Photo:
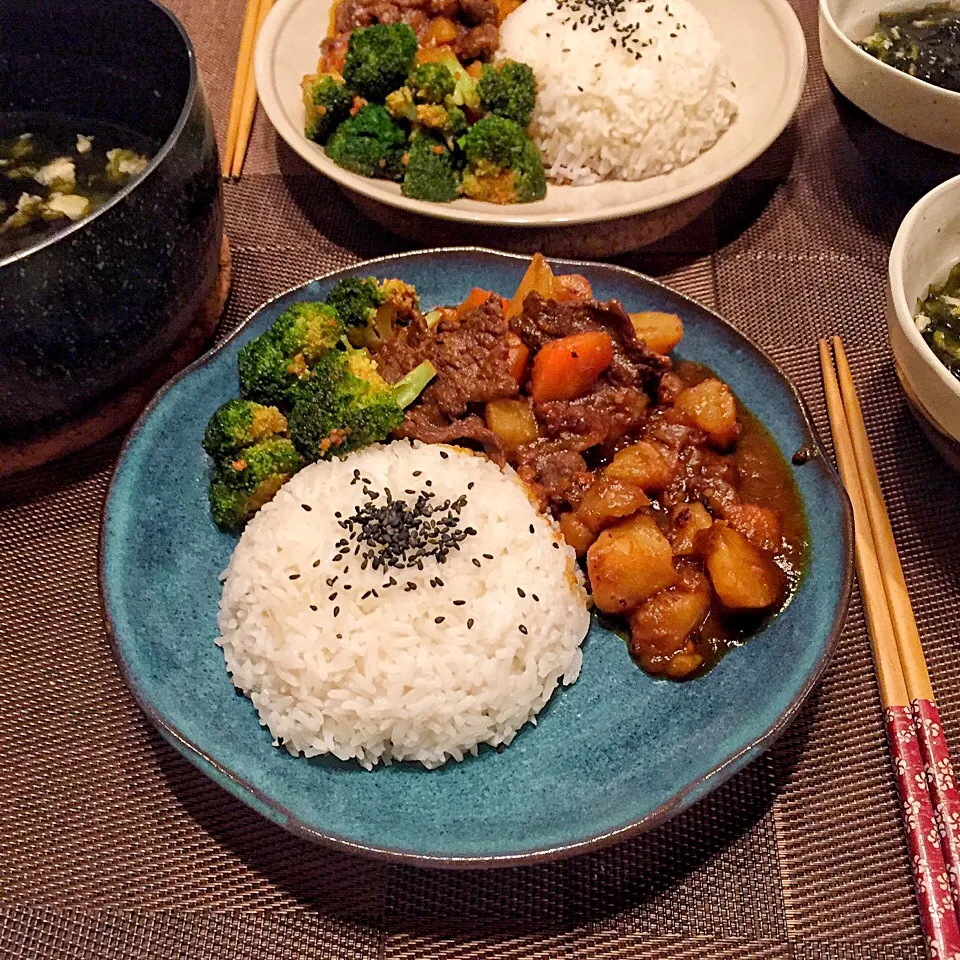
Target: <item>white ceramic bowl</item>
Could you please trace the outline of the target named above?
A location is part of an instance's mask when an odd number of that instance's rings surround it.
[[[898,230],[889,259],[887,316],[889,339],[903,387],[915,411],[925,418],[936,431],[949,441],[960,444],[960,382],[947,371],[924,340],[914,322],[917,304],[926,294],[930,285],[944,280],[953,266],[960,260],[960,176],[945,182],[923,197],[909,212]]]
[[[855,42],[872,34],[879,13],[923,6],[922,0],[819,0],[819,38],[824,69],[837,90],[876,121],[910,139],[956,154],[960,154],[960,94],[927,83],[883,63],[857,47]]]
[[[740,114],[716,145],[684,168],[639,182],[608,182],[582,187],[551,185],[544,201],[503,207],[462,198],[446,205],[403,198],[397,184],[357,176],[333,164],[322,148],[303,137],[304,117],[300,85],[303,75],[315,71],[333,0],[278,0],[261,30],[255,57],[257,88],[265,110],[281,137],[309,164],[344,187],[364,211],[397,232],[434,241],[478,239],[506,249],[544,249],[554,253],[605,256],[651,242],[685,225],[714,201],[718,187],[758,157],[779,136],[795,112],[804,86],[807,62],[805,42],[797,18],[786,0],[694,0],[727,52],[741,101]]]

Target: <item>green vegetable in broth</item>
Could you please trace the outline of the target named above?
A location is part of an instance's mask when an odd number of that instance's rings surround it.
[[[884,63],[938,87],[960,92],[960,11],[949,4],[934,4],[911,10],[881,13],[873,34],[857,44],[864,50]]]
[[[104,205],[111,197],[143,173],[155,148],[139,134],[108,124],[77,121],[44,115],[0,117],[0,258],[34,245],[88,216]]]
[[[926,298],[918,303],[918,311],[915,320],[918,329],[937,357],[956,378],[960,379],[960,262],[953,268],[944,284],[931,286]]]

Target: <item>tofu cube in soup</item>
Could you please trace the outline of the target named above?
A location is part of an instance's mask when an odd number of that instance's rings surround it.
[[[576,513],[578,519],[590,530],[596,533],[635,513],[650,504],[650,500],[640,487],[605,475],[596,480],[589,488],[577,508]]]
[[[727,450],[736,442],[740,435],[741,429],[737,419],[736,404],[732,393],[727,385],[716,379],[708,379],[681,392],[674,402],[674,409],[682,413],[693,425],[707,434],[711,444],[721,450]]]
[[[723,522],[717,522],[700,540],[708,574],[719,601],[730,611],[760,611],[775,605],[783,595],[784,575],[771,556],[758,549],[742,534]]]
[[[629,314],[636,336],[645,342],[648,349],[658,354],[665,355],[671,352],[680,342],[683,336],[683,326],[680,317],[674,314],[659,312],[641,312]]]
[[[648,493],[656,493],[666,488],[673,478],[675,469],[657,444],[641,441],[618,452],[604,471],[606,477],[635,485]]]
[[[660,531],[652,517],[646,514],[638,514],[628,520],[602,532],[587,552],[587,567],[595,604],[601,610],[608,613],[625,614],[656,593],[674,584],[677,580],[670,543]]]

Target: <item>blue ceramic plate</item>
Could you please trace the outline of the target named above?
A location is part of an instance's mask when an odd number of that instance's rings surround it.
[[[139,704],[171,744],[211,778],[271,820],[307,838],[382,857],[444,867],[476,867],[530,862],[583,852],[648,829],[685,809],[758,756],[786,727],[822,673],[834,646],[848,603],[851,579],[851,522],[846,498],[817,441],[796,391],[768,358],[726,322],[691,301],[635,273],[619,267],[556,261],[588,277],[598,298],[618,298],[631,309],[678,312],[686,324],[681,356],[710,365],[766,424],[786,457],[804,448],[814,455],[794,471],[808,514],[811,543],[806,573],[788,609],[704,677],[684,684],[653,680],[632,664],[622,639],[595,624],[585,644],[583,672],[575,685],[556,693],[535,727],[528,725],[501,755],[484,747],[477,757],[430,772],[408,762],[370,772],[337,760],[294,758],[273,746],[250,701],[234,691],[215,640],[219,579],[237,539],[218,531],[210,520],[206,496],[208,462],[199,444],[209,415],[237,391],[236,358],[242,344],[267,329],[285,306],[298,299],[323,297],[338,277],[353,275],[397,276],[416,285],[425,305],[460,302],[474,285],[510,292],[526,269],[527,259],[469,248],[407,254],[361,264],[290,291],[261,308],[230,341],[203,357],[161,391],[129,435],[110,490],[102,527],[100,588],[117,660]]]

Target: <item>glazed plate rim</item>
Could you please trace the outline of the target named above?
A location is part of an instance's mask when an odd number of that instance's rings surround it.
[[[729,129],[715,145],[688,164],[666,174],[635,182],[611,181],[580,187],[549,185],[546,199],[534,203],[503,206],[461,198],[451,203],[435,203],[403,197],[397,184],[353,174],[330,161],[322,147],[306,139],[301,126],[290,118],[292,95],[275,76],[287,22],[303,4],[322,7],[316,20],[325,24],[332,0],[278,0],[269,14],[258,37],[254,55],[256,83],[263,107],[275,131],[302,160],[349,191],[392,208],[435,219],[514,229],[559,227],[608,221],[657,212],[720,187],[760,157],[786,129],[798,109],[805,87],[808,65],[806,41],[799,19],[787,0],[733,0],[745,21],[761,10],[773,27],[764,32],[768,44],[775,43],[783,62],[780,96],[758,117],[751,110],[767,95],[754,94],[750,109],[744,110],[734,123],[746,128],[737,132],[736,149],[728,156],[717,153],[730,133]],[[551,200],[560,191],[585,191],[570,209],[563,203],[552,209]],[[725,52],[736,76],[738,57],[745,56],[743,50]],[[300,65],[300,69],[315,70],[315,59]],[[315,43],[317,54],[322,36],[318,33]],[[298,107],[297,117],[302,119],[302,107]],[[692,0],[698,6],[705,0]]]
[[[674,817],[748,765],[775,742],[793,720],[820,679],[835,650],[849,608],[853,577],[853,522],[849,500],[818,435],[805,402],[794,384],[761,347],[714,311],[639,272],[618,265],[549,257],[552,264],[575,269],[599,268],[668,293],[700,310],[741,339],[771,370],[790,395],[798,410],[812,458],[838,495],[843,517],[840,545],[844,558],[842,583],[839,588],[837,614],[824,641],[823,650],[784,709],[768,727],[731,752],[707,772],[693,779],[653,810],[622,825],[567,842],[502,854],[455,854],[427,853],[364,842],[308,825],[297,814],[219,762],[167,720],[152,703],[124,652],[110,609],[110,591],[106,576],[107,531],[112,500],[128,451],[152,413],[178,383],[215,360],[270,304],[312,283],[403,260],[463,255],[526,261],[528,256],[469,246],[411,251],[362,261],[294,285],[256,307],[229,336],[164,384],[134,424],[121,447],[101,517],[99,536],[98,583],[101,607],[113,656],[139,707],[162,735],[180,754],[213,779],[250,807],[293,834],[330,847],[379,859],[433,868],[468,869],[507,867],[557,860],[594,851],[645,832]]]

